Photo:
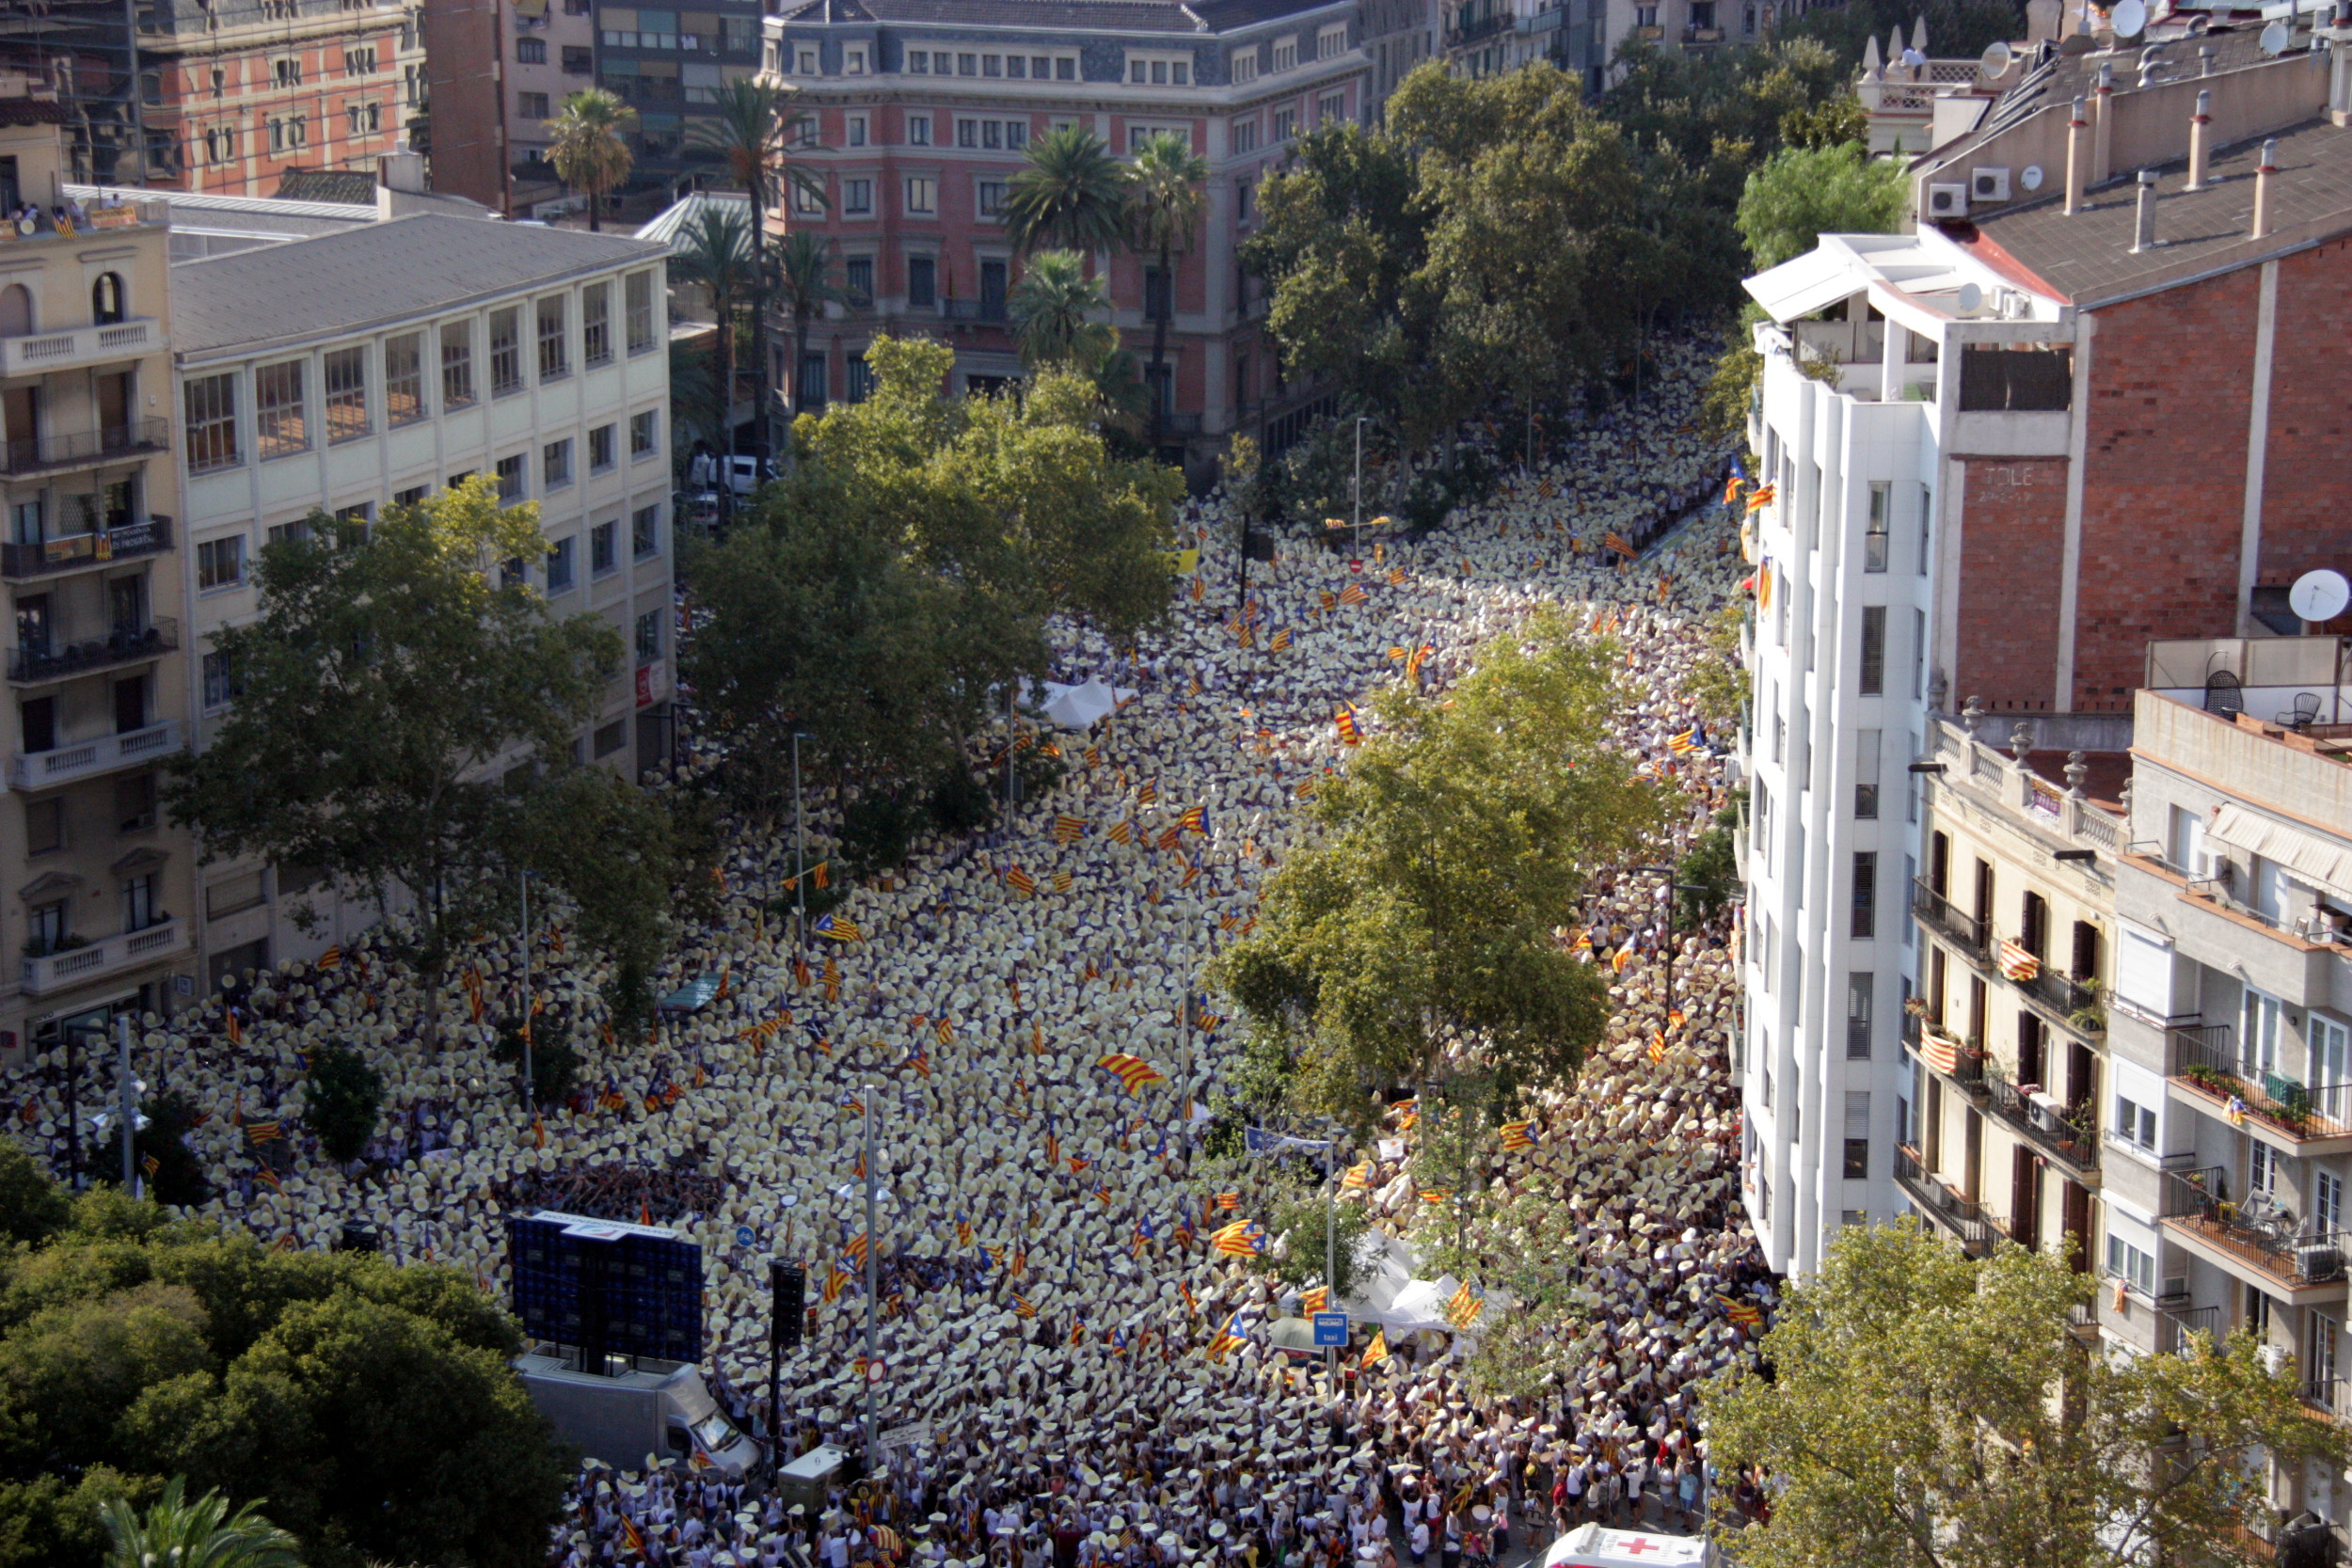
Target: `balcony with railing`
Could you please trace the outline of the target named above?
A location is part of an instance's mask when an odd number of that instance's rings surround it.
[[[2352,1388],[2343,1377],[2307,1375],[2303,1381],[2301,1395],[2304,1404],[2312,1411],[2339,1422],[2352,1421]]]
[[[127,971],[178,957],[189,947],[186,923],[173,916],[139,929],[23,958],[22,988],[26,993],[38,995],[118,975]]]
[[[2170,1028],[2173,1066],[2169,1083],[2197,1108],[2291,1145],[2296,1156],[2309,1156],[2352,1150],[2352,1084],[2312,1085],[2243,1058],[2234,1044],[2234,1031],[2228,1023]]]
[[[105,637],[69,643],[18,646],[10,650],[8,671],[11,685],[41,685],[134,663],[149,661],[178,649],[178,622],[172,618],[155,617],[144,627],[118,627]]]
[[[167,551],[172,547],[172,518],[163,515],[151,515],[144,519],[89,532],[31,542],[0,544],[0,578],[21,579],[49,576]]]
[[[2096,1187],[2099,1183],[2099,1149],[2095,1111],[2090,1105],[2068,1107],[2046,1094],[1988,1073],[1986,1102],[1992,1115],[2051,1161],[2060,1164],[2079,1184]]]
[[[2196,1353],[2208,1339],[2216,1347],[2227,1337],[2227,1326],[2221,1320],[2221,1307],[2216,1305],[2200,1307],[2166,1307],[2160,1302],[2158,1307],[2159,1322],[2164,1325],[2169,1342],[2160,1341],[2158,1349],[2176,1354],[2186,1355]]]
[[[1513,28],[1516,19],[1507,12],[1500,12],[1448,26],[1445,33],[1445,46],[1450,49],[1479,42]]]
[[[1980,1257],[1990,1252],[2001,1232],[1985,1210],[1928,1171],[1916,1151],[1905,1146],[1897,1146],[1895,1170],[1897,1183],[1933,1226],[1956,1239],[1970,1257]]]
[[[946,321],[983,324],[1001,324],[1009,320],[1007,301],[993,298],[972,299],[943,298],[939,306],[941,317]]]
[[[15,478],[96,467],[168,450],[169,421],[160,418],[148,418],[94,429],[15,437],[0,443],[0,475]]]
[[[2023,942],[2002,937],[1994,943],[1994,956],[1998,973],[2042,1010],[2076,1032],[2093,1036],[2105,1035],[2105,1018],[2100,990],[2093,983],[2064,974]]]
[[[1934,889],[1925,879],[1914,880],[1912,905],[1914,914],[1924,927],[1959,947],[1964,955],[1981,962],[1985,957],[1988,943],[1987,922],[1981,917],[1963,913],[1947,896]]]
[[[2346,1297],[2346,1246],[2352,1246],[2352,1233],[2298,1224],[2296,1215],[2270,1193],[2257,1190],[2233,1202],[2228,1196],[2229,1175],[2223,1166],[2164,1172],[2161,1217],[2166,1229],[2195,1255],[2249,1284],[2297,1305]]]
[[[169,345],[161,322],[152,318],[135,318],[49,333],[0,337],[0,376],[22,376],[84,368],[163,352]]]
[[[150,763],[181,750],[181,728],[177,721],[167,721],[141,728],[34,752],[18,752],[9,759],[8,783],[18,791],[44,790]]]

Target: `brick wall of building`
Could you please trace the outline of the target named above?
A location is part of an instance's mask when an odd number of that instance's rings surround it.
[[[157,167],[157,182],[211,194],[274,197],[283,175],[294,169],[372,170],[382,154],[405,147],[405,127],[410,111],[402,67],[415,58],[418,46],[396,14],[356,12],[346,32],[288,40],[252,40],[242,47],[179,55],[151,53],[162,102],[147,109],[151,139],[167,137],[176,147],[178,168]]]
[[[2283,258],[2279,263],[2274,349],[2265,473],[2259,582],[2285,585],[2311,569],[2352,570],[2352,504],[2347,504],[2346,464],[2352,453],[2352,381],[2344,374],[2344,344],[2352,339],[2352,242],[2340,241]]]
[[[2064,533],[2068,465],[2063,459],[1963,458],[1961,562],[1954,702],[1979,696],[1992,711],[2048,707],[2058,650],[2060,578],[2052,557]]]
[[[2131,691],[2144,677],[2146,642],[2158,638],[2227,637],[2238,632],[2237,587],[2259,282],[2259,270],[2250,268],[2099,310],[2093,342],[2085,465],[2073,708],[2077,711],[2130,712]],[[2036,546],[2036,562],[2055,579],[2059,566],[2061,534]],[[2282,309],[2280,341],[2293,329],[2321,336],[2314,321],[2289,327]]]

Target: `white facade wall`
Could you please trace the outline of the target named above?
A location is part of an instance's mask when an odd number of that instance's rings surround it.
[[[651,762],[646,749],[668,743],[662,724],[639,719],[667,714],[675,647],[666,290],[659,258],[517,284],[514,291],[306,342],[274,340],[262,353],[237,345],[178,356],[179,407],[190,380],[232,374],[238,423],[237,462],[190,472],[191,443],[175,442],[187,516],[183,552],[189,626],[187,668],[194,744],[205,746],[228,712],[227,695],[206,671],[214,634],[258,613],[253,570],[273,529],[358,507],[371,516],[402,499],[418,499],[465,474],[495,474],[500,459],[524,458],[523,498],[539,504],[542,532],[554,548],[570,547],[569,583],[552,556],[529,567],[558,616],[592,611],[611,624],[629,651],[621,674],[578,741],[580,755],[633,770]],[[222,965],[310,958],[380,919],[376,906],[280,883],[280,867],[221,860],[203,867],[197,914],[208,988]],[[264,459],[257,453],[254,410],[256,371],[300,360],[311,439],[303,451]],[[368,404],[365,433],[334,440],[325,407],[325,358],[353,346],[363,350]],[[385,344],[423,331],[423,411],[409,423],[387,425]],[[494,394],[488,339],[491,314],[520,306],[522,386]],[[445,398],[439,347],[444,325],[471,323],[473,403],[453,409]],[[535,315],[541,300],[564,301],[566,372],[541,376]],[[611,357],[593,365],[583,356],[582,291],[608,288]],[[205,580],[205,544],[242,540],[244,569],[233,581]],[[631,348],[625,278],[648,276],[653,320]],[[547,449],[569,441],[570,479],[548,483]],[[653,508],[653,548],[640,555],[633,534],[639,513]],[[593,434],[611,427],[613,462],[591,466]],[[631,420],[652,415],[650,450],[631,452]],[[311,904],[325,924],[306,933],[291,918],[292,905]],[[595,538],[612,529],[613,564],[596,568]],[[638,635],[646,617],[657,640],[645,650]]]

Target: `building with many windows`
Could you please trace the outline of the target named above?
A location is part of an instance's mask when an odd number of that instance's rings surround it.
[[[2103,1329],[2143,1352],[2177,1351],[2190,1333],[2252,1332],[2276,1358],[2292,1356],[2316,1415],[2352,1419],[2352,1345],[2345,1340],[2352,1239],[2344,1194],[2352,1176],[2352,726],[2341,722],[2340,638],[2296,639],[2328,672],[2304,713],[2276,721],[2194,695],[2153,688],[2137,693],[2129,844],[2116,876],[2118,953],[2110,1015],[2114,1077],[2106,1191],[2108,1283],[2097,1301]],[[2284,1515],[2305,1508],[2329,1522],[2341,1552],[2352,1514],[2352,1476],[2272,1473],[2270,1496]],[[2228,639],[2159,646],[2172,665],[2240,660],[2247,649]]]
[[[186,696],[177,474],[172,451],[167,234],[160,201],[92,209],[80,222],[0,226],[0,499],[8,515],[0,568],[11,602],[5,793],[0,818],[0,949],[19,955],[0,972],[0,1053],[56,1046],[67,1029],[104,1028],[117,1012],[167,1011],[193,980],[192,853],[158,813],[158,765],[184,743]],[[52,96],[0,96],[0,204],[54,200],[70,169],[69,110]]]
[[[277,195],[289,175],[345,174],[368,183],[382,155],[406,148],[409,123],[425,108],[425,40],[420,26],[421,0],[143,0],[135,8],[102,0],[59,0],[52,4],[0,8],[0,66],[33,74],[56,87],[70,115],[72,179],[88,182],[162,186],[260,198]]]
[[[1874,1148],[1917,1144],[1915,1077],[1883,1006],[1867,1060],[1846,1054],[1842,1010],[1856,972],[1923,987],[1908,920],[1889,917],[1920,876],[1918,826],[1889,815],[1928,739],[1930,719],[1974,703],[2002,726],[2025,722],[2031,751],[2123,751],[2151,639],[2299,629],[2283,601],[2296,575],[2341,560],[2344,534],[2329,482],[2348,459],[2335,344],[2352,326],[2342,277],[2352,250],[2352,99],[2335,28],[2293,33],[2283,53],[2264,53],[2250,29],[2214,28],[2211,75],[2126,74],[2116,57],[2041,50],[2015,62],[1976,124],[1914,167],[1915,233],[1822,236],[1815,250],[1748,280],[1769,318],[1755,333],[1766,361],[1750,434],[1769,491],[1747,541],[1759,595],[1747,650],[1755,695],[1745,751],[1752,784],[1743,1088],[1751,1141],[1745,1196],[1774,1268],[1808,1271],[1839,1224],[1887,1218],[1912,1205],[1885,1159],[1849,1178],[1835,1127],[1849,1095],[1869,1094]]]
[[[2115,871],[2123,838],[2119,798],[2130,763],[2122,753],[2032,752],[2019,736],[2005,753],[1979,736],[1982,715],[1930,721],[1926,753],[1916,764],[1926,854],[1910,895],[1921,990],[1888,975],[1900,999],[1903,1039],[1915,1052],[1914,1129],[1894,1152],[1894,1182],[1920,1214],[1979,1256],[1999,1241],[2065,1254],[2075,1269],[2089,1272],[2102,1261],[2097,1209],[2104,1166],[2100,1112],[2108,1085],[2103,989],[2112,970]],[[1847,1054],[1876,1049],[1880,985],[1873,974],[1848,974]],[[1877,1120],[1867,1088],[1849,1091],[1842,1108],[1850,1137],[1867,1138]],[[1839,1151],[1846,1177],[1867,1177],[1876,1151],[1850,1141]],[[2129,1141],[2139,1127],[2120,1115],[2108,1126]]]
[[[1155,319],[1168,322],[1167,358],[1153,381],[1168,445],[1271,426],[1276,444],[1307,393],[1289,385],[1263,328],[1265,291],[1239,269],[1235,249],[1251,228],[1256,183],[1306,129],[1361,120],[1370,110],[1371,71],[1359,37],[1356,0],[1216,0],[1186,6],[1156,0],[1110,8],[1072,0],[1015,0],[944,8],[909,0],[809,0],[768,20],[766,69],[807,115],[808,141],[794,156],[824,183],[825,204],[802,198],[773,221],[833,240],[849,298],[814,323],[801,364],[777,381],[802,409],[864,391],[863,346],[878,332],[930,332],[955,346],[957,388],[994,388],[1020,373],[1006,307],[1021,267],[1002,231],[1001,204],[1030,140],[1062,125],[1085,125],[1124,155],[1155,132],[1181,134],[1209,164],[1206,212],[1197,241],[1164,277],[1150,259],[1121,250],[1095,258],[1128,347],[1146,357]]]
[[[559,616],[589,611],[608,619],[632,654],[576,745],[576,755],[636,773],[667,756],[674,649],[666,316],[660,248],[633,239],[428,214],[183,263],[172,271],[182,483],[187,500],[183,593],[189,607],[183,692],[196,746],[236,697],[236,672],[209,642],[215,630],[254,614],[253,562],[270,541],[306,528],[316,512],[365,520],[386,503],[412,503],[470,474],[495,474],[504,498],[537,504],[549,553],[525,567]],[[226,972],[313,954],[379,917],[374,904],[346,902],[297,868],[224,860],[205,866],[196,924],[209,982]],[[316,908],[327,924],[306,934],[289,917],[295,902]]]

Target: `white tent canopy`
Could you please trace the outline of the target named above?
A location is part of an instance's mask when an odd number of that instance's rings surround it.
[[[1137,694],[1134,689],[1118,689],[1092,678],[1078,686],[1046,681],[1041,688],[1032,687],[1030,704],[1059,728],[1079,731],[1087,730]]]

